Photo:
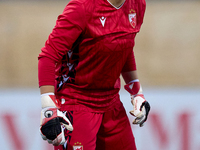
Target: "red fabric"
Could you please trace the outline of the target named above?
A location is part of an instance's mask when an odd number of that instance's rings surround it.
[[[130,55],[128,55],[125,65],[124,63],[124,67],[122,68],[122,72],[126,72],[136,70],[136,65],[134,53],[132,50]]]
[[[106,0],[71,0],[57,20],[56,25],[45,44],[39,56],[39,85],[56,85],[56,96],[60,98],[62,97],[66,100],[64,105],[70,106],[68,104],[76,105],[74,108],[80,109],[77,105],[84,105],[90,107],[95,111],[103,105],[107,105],[108,107],[114,103],[114,99],[118,94],[120,87],[120,82],[119,77],[122,71],[132,71],[136,69],[135,61],[133,51],[135,37],[137,32],[139,32],[143,19],[145,8],[145,2],[142,0],[126,0],[122,7],[118,9],[114,7]],[[133,13],[136,14],[136,25],[132,26],[129,16]]]
[[[94,150],[136,150],[135,140],[134,138],[130,124],[130,123],[126,114],[125,110],[122,105],[119,105],[112,110],[105,113],[103,117],[102,124],[99,131],[97,135],[96,149]]]
[[[135,141],[130,124],[129,120],[128,119],[124,108],[121,102],[118,100],[115,104],[111,110],[107,111],[104,113],[98,113],[84,112],[84,111],[80,113],[80,112],[73,111],[72,118],[73,116],[73,124],[74,130],[70,133],[66,135],[71,137],[72,138],[68,140],[67,145],[67,150],[74,150],[78,148],[85,150],[136,150]],[[62,146],[56,146],[55,145],[54,150],[64,150],[66,149]]]
[[[39,86],[46,85],[53,85],[54,87],[55,83],[55,62],[51,59],[47,57],[43,57],[39,59],[38,64],[38,72]]]

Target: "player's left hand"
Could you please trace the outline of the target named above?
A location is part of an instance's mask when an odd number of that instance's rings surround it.
[[[130,111],[130,114],[136,117],[134,121],[133,120],[133,124],[139,124],[140,128],[141,127],[143,126],[145,121],[146,121],[150,110],[150,106],[148,102],[145,99],[143,94],[139,94],[134,96],[132,94],[131,98],[131,102],[133,105],[133,109],[134,110]]]
[[[134,121],[133,120],[133,124],[139,124],[140,128],[141,127],[143,126],[145,121],[146,121],[150,110],[150,106],[148,102],[145,99],[143,94],[142,93],[142,89],[140,83],[138,79],[135,79],[124,86],[125,90],[127,90],[131,95],[131,101],[133,105],[133,109],[134,110],[130,111],[130,114],[136,117]]]

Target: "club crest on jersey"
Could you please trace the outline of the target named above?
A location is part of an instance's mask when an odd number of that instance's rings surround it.
[[[129,21],[132,27],[135,28],[136,27],[136,23],[137,17],[136,19],[136,14],[135,10],[131,9],[129,15],[128,14],[129,20]]]
[[[78,142],[73,145],[73,150],[83,150],[83,145],[80,145],[82,144]]]

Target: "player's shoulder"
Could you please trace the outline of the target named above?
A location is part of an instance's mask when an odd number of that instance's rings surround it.
[[[83,5],[85,2],[85,0],[70,0],[65,7],[63,13],[70,12],[78,12],[78,13],[83,11]]]
[[[146,5],[146,1],[144,0],[132,0],[141,5]]]
[[[103,1],[101,0],[70,0],[70,1],[66,7],[68,8],[71,7],[72,9],[77,11],[78,12],[84,13],[85,12],[93,13],[93,9],[97,7],[98,7],[99,3],[102,3],[98,1]]]
[[[126,5],[128,5],[128,7],[137,7],[138,9],[136,10],[140,11],[144,11],[146,7],[146,1],[144,0],[126,0]]]
[[[128,1],[128,4],[133,5],[146,5],[146,1],[144,0],[125,0]]]
[[[138,7],[138,11],[140,12],[143,11],[141,12],[145,11],[146,7],[146,1],[144,0],[128,0],[130,5],[131,7],[131,5],[135,5],[135,7]]]
[[[66,6],[64,10],[64,11],[69,9],[70,8],[79,12],[85,10],[85,7],[87,7],[91,6],[92,2],[92,1],[96,1],[94,0],[70,0]]]
[[[94,0],[70,0],[69,3],[70,4],[81,4],[90,3]]]

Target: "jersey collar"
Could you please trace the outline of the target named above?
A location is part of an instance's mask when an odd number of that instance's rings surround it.
[[[124,2],[118,7],[114,6],[109,0],[107,0],[108,3],[116,9],[120,9],[124,4],[126,0],[124,0]]]

